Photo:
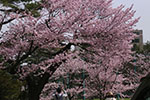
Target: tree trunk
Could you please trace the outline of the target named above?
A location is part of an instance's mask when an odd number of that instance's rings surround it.
[[[39,97],[46,83],[48,83],[48,80],[51,75],[48,73],[44,73],[43,77],[38,78],[33,76],[28,76],[26,79],[28,86],[28,99],[31,100],[39,100],[40,98]]]
[[[32,87],[29,87],[28,98],[28,100],[39,100],[40,98],[39,97],[41,93],[41,90],[40,92],[38,88],[39,87],[35,88],[36,86]]]
[[[40,99],[40,95],[46,83],[48,83],[49,78],[51,77],[56,70],[62,63],[63,62],[57,62],[59,63],[52,64],[49,68],[51,69],[49,69],[51,73],[49,73],[45,72],[42,76],[43,77],[40,77],[36,76],[36,77],[32,75],[29,75],[27,78],[26,76],[26,80],[28,85],[28,99],[31,100],[39,100]],[[64,63],[65,60],[63,60]]]
[[[39,100],[39,98],[41,91],[39,86],[38,81],[35,77],[30,75],[30,77],[29,75],[26,79],[28,87],[28,100]]]

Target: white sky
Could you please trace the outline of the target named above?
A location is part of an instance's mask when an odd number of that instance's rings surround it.
[[[115,6],[115,7],[120,5],[121,4],[125,5],[125,7],[129,7],[133,4],[134,5],[133,10],[137,10],[136,11],[135,17],[141,17],[141,18],[137,24],[135,25],[137,25],[136,28],[140,30],[143,30],[143,41],[145,42],[150,41],[150,0],[113,0],[113,6]]]

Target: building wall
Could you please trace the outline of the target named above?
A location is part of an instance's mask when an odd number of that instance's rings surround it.
[[[132,32],[138,36],[133,40],[133,44],[139,46],[139,49],[142,50],[143,50],[143,31],[141,30],[134,30],[136,31]]]

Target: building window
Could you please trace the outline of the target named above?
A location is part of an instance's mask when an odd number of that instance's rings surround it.
[[[141,41],[139,39],[135,39],[131,42],[134,43],[139,43]]]
[[[136,32],[132,32],[138,35],[140,35],[140,32],[138,31],[134,31]]]
[[[135,41],[134,39],[135,43],[139,43],[139,39],[135,39]]]

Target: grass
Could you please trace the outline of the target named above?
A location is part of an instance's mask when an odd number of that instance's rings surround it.
[[[125,98],[124,100],[131,100],[129,98]]]
[[[118,99],[121,100],[130,100],[130,98],[124,98],[122,99]],[[100,100],[98,99],[93,99],[96,100]],[[78,99],[81,100],[83,99]],[[87,98],[86,100],[88,100]]]

